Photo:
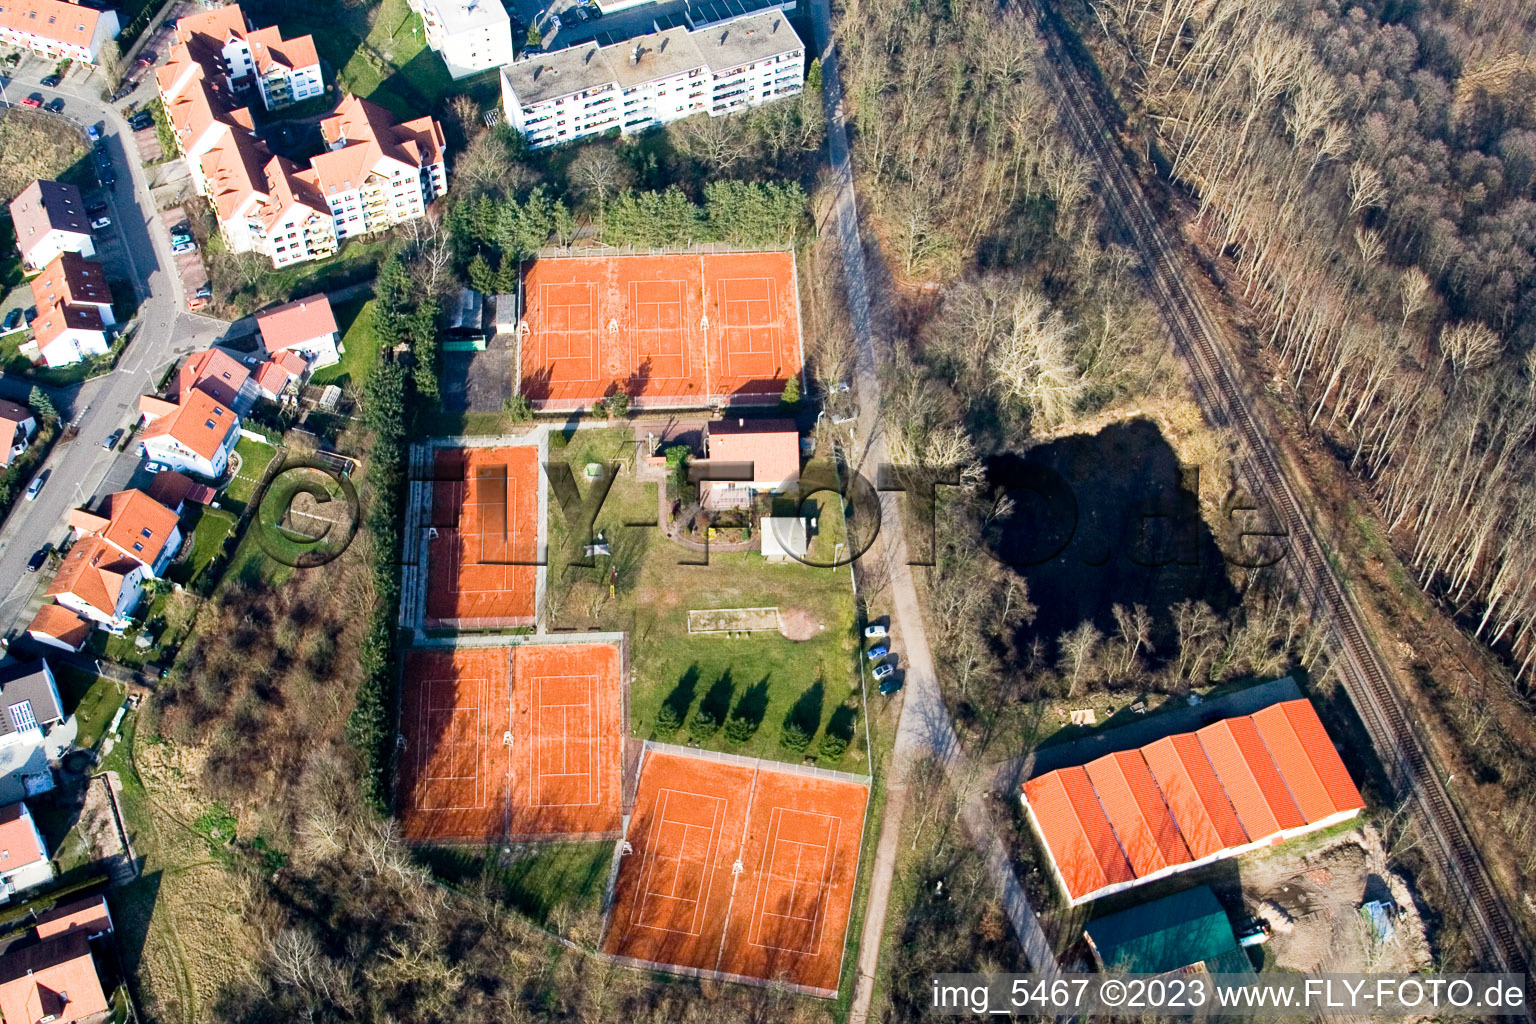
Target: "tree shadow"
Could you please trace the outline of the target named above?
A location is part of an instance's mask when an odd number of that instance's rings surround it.
[[[681,676],[676,686],[672,689],[664,700],[663,705],[675,712],[679,721],[685,720],[692,705],[700,677],[700,670],[696,663],[691,665]]]
[[[731,673],[728,668],[709,688],[700,702],[699,712],[709,714],[717,724],[726,719],[734,692],[734,685]]]
[[[826,735],[837,737],[845,741],[851,741],[853,737],[857,718],[857,708],[845,704],[839,706],[834,712],[828,722],[825,731]]]
[[[824,682],[819,679],[809,688],[803,692],[786,714],[783,723],[784,727],[796,726],[808,736],[813,736],[820,729],[822,709],[824,701]]]
[[[727,738],[736,743],[744,743],[754,735],[765,717],[769,699],[769,680],[766,676],[745,690],[730,713],[730,719],[727,729]]]

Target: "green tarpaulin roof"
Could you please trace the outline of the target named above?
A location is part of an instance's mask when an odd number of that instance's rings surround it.
[[[1210,968],[1224,973],[1252,969],[1247,957],[1238,946],[1226,914],[1209,886],[1201,886],[1091,921],[1085,929],[1107,969],[1139,973],[1164,973],[1202,962],[1215,961]]]

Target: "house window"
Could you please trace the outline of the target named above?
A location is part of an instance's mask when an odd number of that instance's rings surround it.
[[[14,728],[17,732],[22,732],[39,729],[29,700],[21,700],[9,708],[10,717]]]

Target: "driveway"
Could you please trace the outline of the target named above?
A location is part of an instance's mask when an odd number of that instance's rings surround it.
[[[64,538],[66,512],[91,498],[114,460],[100,445],[101,438],[137,419],[137,396],[150,392],[167,365],[182,354],[206,347],[226,333],[227,323],[186,313],[181,285],[173,269],[168,233],[157,215],[129,128],[116,107],[100,100],[100,82],[84,72],[73,73],[56,89],[41,88],[40,79],[53,71],[53,63],[29,56],[15,69],[0,77],[4,101],[16,102],[33,92],[65,100],[64,115],[83,124],[100,122],[119,177],[115,187],[106,191],[114,227],[141,301],[131,340],[113,372],[58,395],[60,414],[79,429],[75,440],[58,444],[44,464],[51,476],[35,501],[17,501],[0,531],[0,634],[8,634],[25,627],[24,615],[30,590],[24,563],[43,543]],[[0,377],[5,391],[28,382]],[[143,102],[154,89],[146,84],[134,98]]]

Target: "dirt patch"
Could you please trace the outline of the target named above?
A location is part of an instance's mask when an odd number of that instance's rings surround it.
[[[64,118],[48,112],[11,107],[0,118],[0,200],[8,204],[32,181],[39,178],[55,179],[88,156],[88,144],[80,128]]]
[[[1379,834],[1372,826],[1348,832],[1318,847],[1292,854],[1264,858],[1243,866],[1243,895],[1247,912],[1268,921],[1272,930],[1267,949],[1275,967],[1286,970],[1343,972],[1424,970],[1431,965],[1430,953],[1414,895],[1406,881],[1389,868]],[[1364,902],[1379,900],[1393,905],[1391,937],[1379,938],[1360,908]]]
[[[790,608],[781,610],[779,628],[782,635],[788,639],[799,642],[809,640],[818,635],[825,626],[820,619],[804,608]]]

